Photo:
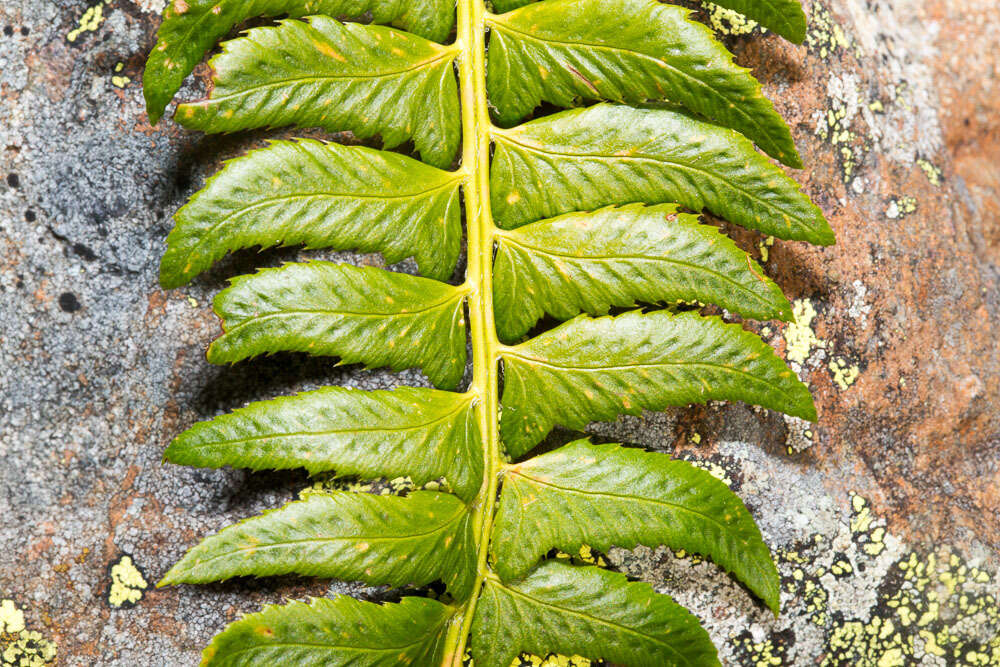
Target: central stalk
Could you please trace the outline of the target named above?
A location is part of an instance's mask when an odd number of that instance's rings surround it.
[[[457,38],[463,141],[461,170],[464,174],[463,188],[467,237],[467,265],[466,284],[470,290],[469,305],[473,374],[470,390],[476,397],[476,413],[484,448],[484,477],[482,487],[470,510],[474,512],[478,553],[476,583],[469,599],[458,612],[449,633],[443,667],[461,667],[480,589],[488,571],[487,556],[501,461],[497,423],[498,413],[498,343],[494,321],[492,271],[495,229],[490,206],[489,177],[490,122],[485,81],[485,7],[482,0],[457,0]]]

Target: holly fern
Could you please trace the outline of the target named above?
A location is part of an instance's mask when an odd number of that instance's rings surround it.
[[[476,0],[359,0],[171,0],[145,73],[145,97],[154,123],[204,53],[242,21],[258,16],[287,17],[229,40],[210,62],[214,85],[207,99],[178,106],[174,118],[186,127],[213,133],[292,125],[348,132],[383,149],[310,140],[280,141],[231,161],[179,210],[160,272],[164,287],[181,286],[231,250],[280,244],[380,252],[390,264],[412,257],[421,275],[318,261],[290,264],[235,279],[214,301],[225,332],[209,347],[208,361],[223,364],[280,351],[306,352],[368,367],[420,368],[434,387],[362,392],[335,387],[254,404],[192,427],[169,445],[167,460],[194,466],[288,469],[360,478],[408,478],[416,489],[402,496],[326,490],[228,527],[190,550],[164,577],[161,586],[288,573],[406,588],[399,601],[378,604],[341,596],[270,607],[230,624],[203,652],[206,665],[459,665],[470,657],[478,667],[507,667],[520,652],[575,654],[638,666],[717,664],[716,651],[696,618],[665,595],[615,572],[549,555],[554,550],[667,545],[709,557],[777,613],[780,583],[768,549],[746,507],[726,486],[696,466],[636,448],[578,440],[557,448],[537,447],[555,426],[579,430],[592,421],[717,399],[740,400],[810,420],[817,416],[808,390],[763,341],[738,325],[690,307],[709,303],[746,318],[790,320],[789,302],[756,263],[716,228],[697,221],[702,210],[774,237],[830,245],[835,239],[821,212],[761,150],[786,166],[802,166],[789,131],[754,79],[687,9],[650,0],[495,0],[492,13]],[[806,21],[797,0],[716,0],[792,40],[802,41]],[[454,278],[465,243],[465,278]],[[461,391],[469,349],[472,378]],[[569,109],[542,114],[540,105]]]

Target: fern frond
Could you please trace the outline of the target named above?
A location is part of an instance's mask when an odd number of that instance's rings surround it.
[[[504,581],[522,576],[552,547],[575,554],[583,544],[606,552],[612,546],[631,548],[640,545],[655,547],[661,544],[710,557],[717,564],[732,573],[777,612],[779,603],[779,576],[759,530],[741,500],[711,474],[684,461],[670,460],[666,455],[613,445],[593,445],[584,439],[507,468],[491,546],[497,572]]]
[[[491,173],[492,209],[499,225],[506,230],[546,217],[613,204],[677,202],[694,211],[706,209],[734,223],[784,239],[803,240],[822,245],[832,244],[835,237],[819,209],[801,192],[798,185],[752,148],[752,144],[738,133],[666,109],[641,109],[600,103],[592,107],[561,112],[509,129],[495,132],[497,143]]]
[[[743,133],[776,159],[796,168],[802,164],[787,127],[748,70],[733,64],[731,55],[714,37],[707,27],[688,18],[689,10],[651,0],[546,0],[490,19],[491,33],[487,83],[490,98],[497,107],[497,117],[505,126],[522,120],[543,101],[563,107],[575,106],[577,100],[604,100],[638,105],[649,100],[664,100],[680,105],[704,117]]]
[[[519,457],[539,442],[556,424],[581,431],[591,421],[610,421],[622,414],[638,414],[643,410],[661,410],[669,406],[704,403],[710,400],[740,400],[810,420],[817,419],[810,392],[764,341],[735,324],[727,324],[717,317],[702,317],[692,312],[677,315],[660,310],[646,314],[631,312],[615,317],[590,318],[581,316],[526,342],[503,350],[505,378],[500,432],[510,456]]]
[[[256,403],[194,426],[177,437],[166,450],[165,459],[173,463],[216,468],[226,465],[257,470],[303,468],[312,473],[335,471],[340,475],[356,475],[364,478],[408,476],[417,486],[443,477],[457,496],[470,501],[481,484],[483,469],[482,442],[474,413],[473,396],[404,386],[391,391],[361,391],[338,387],[326,387],[316,391]]]
[[[230,363],[262,354],[287,351],[339,357],[342,363],[361,363],[370,368],[387,366],[396,371],[419,366],[436,386],[452,390],[463,375],[466,358],[463,306],[466,290],[427,279],[371,268],[315,261],[305,264],[291,264],[234,279],[231,286],[215,298],[214,310],[222,320],[225,333],[213,342],[208,352],[208,361],[218,364]]]
[[[176,225],[169,235],[160,270],[161,285],[168,288],[182,286],[228,252],[246,247],[303,244],[307,247],[381,252],[390,264],[414,256],[423,275],[440,280],[448,279],[455,269],[461,242],[459,191],[460,181],[454,173],[442,171],[400,154],[303,139],[295,142],[281,141],[231,161],[175,214]]]
[[[487,578],[477,609],[470,642],[472,655],[478,667],[508,667],[519,652],[580,654],[585,657],[638,667],[654,667],[692,665],[705,666],[718,665],[715,648],[695,617],[666,595],[655,593],[648,584],[628,581],[623,575],[592,567],[579,567],[548,560],[523,579],[505,583],[494,577]]]
[[[750,318],[791,320],[791,306],[780,290],[748,255],[714,227],[698,224],[696,216],[680,213],[675,204],[648,206],[633,204],[617,208],[606,208],[590,213],[576,212],[522,226],[499,235],[495,264],[494,297],[498,334],[506,343],[518,340],[545,314],[564,321],[582,312],[595,316],[605,314],[613,307],[632,307],[639,303],[694,301],[716,304]]]
[[[222,53],[212,59],[214,89],[207,100],[178,106],[175,119],[188,128],[214,133],[283,125],[316,126],[332,132],[350,131],[362,139],[379,135],[387,150],[412,139],[424,162],[446,168],[454,159],[460,139],[457,90],[452,65],[457,50],[383,26],[341,23],[329,17],[315,16],[307,21],[285,20],[277,26],[252,29],[243,36],[225,43]]]
[[[316,494],[226,528],[198,544],[167,572],[158,586],[219,581],[239,576],[268,576],[291,574],[362,581],[369,584],[424,585],[441,579],[458,599],[469,594],[475,572],[475,552],[470,511],[465,503],[451,494],[429,491],[414,491],[405,497],[336,491],[325,494]]]
[[[270,605],[260,612],[248,615],[228,626],[203,652],[203,667],[273,667],[280,665],[343,667],[395,667],[399,665],[439,665],[445,649],[444,640],[451,614],[448,607],[434,600],[407,596],[398,603],[377,604],[359,601],[344,595],[332,599],[314,599],[310,603],[294,602],[284,606]]]
[[[793,167],[801,163],[790,133],[757,82],[688,10],[651,0],[495,0],[495,15],[477,0],[171,0],[145,78],[148,113],[154,123],[201,55],[232,28],[252,16],[288,17],[230,40],[211,62],[214,86],[206,100],[178,106],[177,122],[209,133],[295,125],[379,141],[384,151],[304,139],[280,141],[233,160],[179,211],[160,270],[163,286],[182,286],[232,250],[281,245],[381,253],[389,264],[413,257],[422,276],[320,261],[291,264],[235,279],[214,301],[224,332],[208,349],[209,362],[225,364],[276,352],[302,352],[372,368],[421,369],[436,388],[359,391],[334,387],[257,403],[189,428],[167,448],[166,460],[195,466],[289,469],[362,479],[405,477],[423,489],[397,496],[323,490],[225,529],[190,550],[160,584],[208,582],[234,577],[300,574],[399,587],[445,584],[449,605],[415,597],[382,606],[341,598],[269,608],[229,625],[204,653],[204,665],[462,666],[467,646],[479,667],[507,667],[520,651],[573,653],[638,666],[718,665],[715,649],[694,616],[650,587],[602,569],[543,560],[548,550],[668,545],[711,557],[777,612],[780,586],[768,548],[742,501],[724,485],[692,465],[635,448],[579,442],[521,461],[556,425],[581,430],[591,421],[713,400],[739,400],[807,419],[817,418],[809,391],[763,340],[739,326],[694,311],[672,314],[675,304],[711,304],[747,318],[791,320],[790,303],[751,257],[715,227],[697,222],[702,211],[779,238],[827,245],[835,239],[822,213],[791,178],[753,145]],[[804,17],[796,0],[718,0],[793,40],[804,36]],[[549,104],[567,108],[597,102],[514,125]],[[524,340],[552,318],[563,323]],[[465,282],[446,284],[460,266]]]

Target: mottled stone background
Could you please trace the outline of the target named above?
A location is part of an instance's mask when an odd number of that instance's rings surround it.
[[[595,432],[698,459],[729,482],[749,504],[779,560],[784,580],[783,615],[775,620],[717,568],[661,549],[608,553],[610,562],[676,596],[703,619],[730,665],[1000,665],[998,578],[1000,574],[1000,355],[994,333],[1000,329],[1000,95],[995,41],[1000,25],[997,0],[814,0],[807,45],[794,47],[718,10],[707,14],[745,64],[754,68],[792,127],[808,168],[794,174],[829,216],[840,243],[824,250],[737,233],[795,301],[797,325],[766,326],[761,333],[791,362],[816,395],[821,421],[813,426],[740,405],[713,405],[596,427]],[[169,437],[195,421],[252,400],[331,382],[373,387],[420,379],[332,368],[328,362],[286,356],[222,369],[208,366],[202,352],[219,329],[208,307],[211,296],[237,271],[295,256],[294,252],[240,255],[188,288],[164,293],[154,280],[171,214],[224,156],[234,156],[259,138],[207,138],[166,123],[148,126],[138,80],[164,0],[4,0],[0,10],[0,664],[194,665],[200,648],[224,623],[266,602],[325,593],[328,584],[297,579],[156,590],[150,586],[198,537],[288,498],[308,483],[303,476],[191,470],[160,464]],[[197,96],[203,83],[193,81],[181,96]]]

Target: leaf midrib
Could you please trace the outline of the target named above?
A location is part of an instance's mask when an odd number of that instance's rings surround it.
[[[541,255],[563,258],[574,261],[612,262],[616,260],[653,263],[660,262],[673,264],[713,275],[747,294],[765,306],[771,305],[767,300],[756,293],[742,283],[711,268],[686,261],[665,256],[655,257],[631,254],[615,255],[593,255],[579,256],[540,248],[516,241],[513,234],[506,234],[504,240],[534,253]],[[766,286],[766,281],[759,281]]]
[[[494,575],[488,575],[494,585],[506,591],[513,596],[521,598],[531,603],[571,615],[586,619],[599,625],[606,625],[628,634],[644,638],[665,648],[682,660],[684,664],[690,664],[679,651],[663,640],[646,634],[634,629],[619,624],[606,619],[596,617],[584,612],[563,607],[534,597],[503,584],[501,580]]]
[[[670,502],[642,496],[632,496],[610,492],[596,491],[588,491],[566,487],[549,482],[545,482],[517,470],[510,469],[507,473],[521,477],[537,485],[551,488],[564,493],[588,496],[599,496],[611,498],[629,504],[643,503],[671,507],[701,517],[707,521],[715,524],[724,529],[728,529],[729,527],[711,516],[692,508]]]
[[[291,77],[268,82],[268,83],[252,86],[213,96],[203,102],[191,103],[182,106],[191,108],[200,107],[204,108],[231,98],[245,96],[268,89],[276,87],[297,85],[325,81],[354,80],[388,79],[400,77],[412,72],[423,69],[432,69],[435,64],[450,57],[454,60],[454,53],[450,51],[445,51],[435,57],[404,69],[367,75],[363,74],[341,75],[330,74],[307,76]],[[222,84],[217,89],[222,88],[226,84]]]
[[[319,544],[365,540],[380,542],[412,541],[426,538],[443,531],[458,520],[462,520],[462,515],[466,514],[470,507],[461,501],[456,512],[449,518],[433,529],[422,532],[403,535],[381,535],[359,534],[347,536],[329,536],[287,540],[279,542],[244,546],[237,547],[191,564],[184,572],[191,572],[219,559],[248,551],[254,553],[258,551],[284,548],[294,545],[312,543]]]
[[[230,328],[225,328],[225,333],[229,334],[245,326],[270,319],[291,316],[325,315],[331,317],[340,316],[362,318],[390,318],[419,316],[447,305],[452,301],[464,298],[465,294],[460,292],[456,295],[452,295],[441,301],[426,307],[405,312],[373,313],[365,313],[350,311],[343,311],[328,309],[291,309],[249,316],[241,320],[234,326]]]
[[[206,447],[228,445],[238,443],[303,436],[321,436],[337,434],[347,432],[353,433],[398,432],[425,429],[445,421],[456,415],[468,407],[468,402],[442,416],[429,421],[410,426],[394,428],[346,427],[338,429],[326,429],[318,431],[296,431],[257,435],[241,438],[237,438],[190,444],[185,447],[191,449]]]
[[[673,362],[630,364],[623,364],[611,366],[593,367],[582,367],[556,364],[549,361],[545,361],[526,355],[515,352],[513,347],[507,347],[503,356],[513,356],[526,362],[530,365],[542,366],[554,369],[582,373],[594,373],[620,371],[624,371],[643,368],[657,368],[667,366],[703,366],[740,375],[756,383],[765,385],[778,391],[787,398],[792,399],[786,390],[761,378],[756,377],[752,373],[731,367],[707,362]]]
[[[727,189],[735,190],[744,196],[777,213],[782,216],[786,216],[794,220],[807,229],[812,229],[804,219],[793,213],[784,210],[772,203],[762,199],[743,188],[737,186],[723,177],[687,164],[676,161],[645,155],[631,155],[627,156],[611,155],[600,153],[590,153],[578,154],[544,149],[515,140],[510,132],[493,130],[495,134],[502,140],[532,152],[548,155],[558,156],[570,159],[623,161],[646,161],[674,166],[676,169],[691,171],[717,182],[721,181]]]

